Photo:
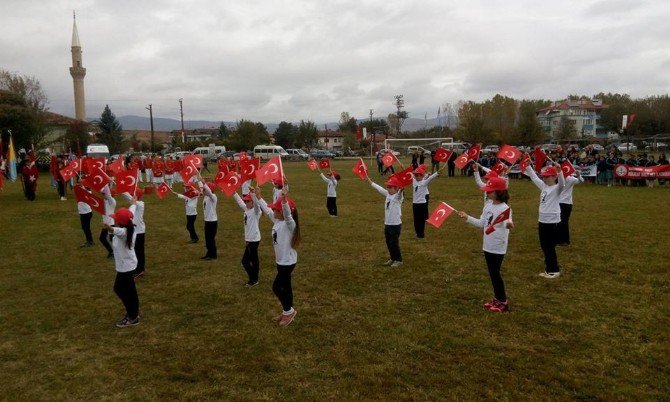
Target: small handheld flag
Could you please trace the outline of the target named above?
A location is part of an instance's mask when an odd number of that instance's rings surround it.
[[[441,226],[446,219],[454,210],[451,206],[441,201],[433,211],[429,217],[426,221],[429,224],[437,228]]]
[[[511,212],[511,208],[508,208],[504,211],[494,219],[492,223],[486,228],[485,233],[485,234],[489,235],[495,231],[495,225],[505,221],[509,219],[510,217]]]

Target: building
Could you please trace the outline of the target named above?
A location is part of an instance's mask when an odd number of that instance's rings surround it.
[[[73,79],[74,91],[75,115],[75,119],[85,121],[86,119],[85,97],[84,84],[84,78],[86,74],[86,70],[82,64],[82,51],[76,23],[76,16],[73,15],[74,20],[73,27],[71,48],[72,58],[72,65],[70,68],[70,73]]]
[[[537,110],[536,115],[538,121],[548,136],[555,138],[559,129],[562,118],[566,117],[574,123],[575,131],[578,137],[596,137],[598,130],[604,128],[597,124],[603,109],[607,107],[598,99],[580,99],[570,100],[553,102],[550,106]]]
[[[79,120],[47,111],[46,111],[41,113],[44,119],[46,134],[42,142],[47,145],[50,151],[59,154],[64,152],[77,151],[77,144],[68,144],[65,138],[65,135],[72,124],[77,122]]]
[[[206,141],[213,137],[219,136],[220,132],[219,128],[200,128],[194,129],[184,130],[184,142],[195,141]],[[181,136],[181,130],[172,130],[171,135],[179,139]]]
[[[326,130],[318,132],[317,137],[317,147],[321,149],[325,149],[329,150],[334,151],[342,150],[344,136],[338,131],[334,131],[326,129]]]

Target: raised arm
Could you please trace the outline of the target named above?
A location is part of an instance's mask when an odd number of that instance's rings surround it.
[[[558,181],[558,193],[560,194],[563,190],[565,187],[565,179],[562,168],[559,163],[554,164],[557,170],[558,176],[557,175]]]
[[[525,171],[531,180],[540,190],[544,189],[545,184],[544,183],[537,175],[535,171],[532,166],[527,166]]]
[[[481,178],[480,174],[478,169],[475,169],[473,176],[478,187],[481,188],[485,186],[485,184]]]
[[[105,200],[108,200],[112,198],[111,191],[108,183],[103,187],[102,191],[103,197],[104,195]]]
[[[234,193],[233,196],[237,204],[242,210],[242,211],[246,211],[246,206],[244,202],[241,198],[237,193]]]
[[[291,213],[290,208],[287,201],[285,197],[282,200],[282,211],[284,219],[285,222],[288,228],[292,231],[295,229],[296,225]]]
[[[330,183],[331,179],[330,179],[325,175],[321,172],[320,171],[320,176],[324,182],[329,183]]]
[[[375,183],[370,180],[370,183],[372,187],[385,197],[388,196],[388,191],[379,185]]]
[[[258,198],[258,197],[255,192],[251,192],[253,201],[254,201],[254,204],[259,206],[262,211],[270,220],[274,222],[274,214],[272,210],[268,207],[266,201],[261,198]],[[257,191],[260,189],[258,188],[255,190]]]

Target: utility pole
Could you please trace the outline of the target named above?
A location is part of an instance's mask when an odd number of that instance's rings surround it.
[[[180,109],[181,127],[181,137],[182,145],[185,141],[184,140],[184,129],[183,110],[183,98],[181,98],[179,99]]]
[[[403,95],[402,94],[394,96],[396,108],[397,108],[397,113],[396,118],[397,116],[396,127],[396,134],[399,138],[402,123],[401,122],[401,118],[403,115],[402,109],[404,106],[404,102]]]
[[[151,139],[151,151],[152,153],[155,152],[154,143],[154,128],[153,121],[152,106],[150,103],[146,109],[149,110],[150,116]]]

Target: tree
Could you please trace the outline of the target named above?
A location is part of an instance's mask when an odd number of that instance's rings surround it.
[[[297,128],[291,123],[282,120],[279,124],[274,134],[275,144],[281,146],[285,148],[293,148],[294,146],[297,134]]]
[[[70,149],[78,155],[82,155],[90,141],[89,138],[89,123],[82,121],[76,121],[71,123],[63,137],[64,142],[66,147]]]
[[[121,152],[125,142],[122,133],[122,127],[107,104],[101,114],[101,118],[97,122],[97,126],[99,130],[98,139],[109,147],[110,153],[117,154]]]
[[[9,131],[11,130],[14,143],[17,150],[21,148],[29,149],[33,143],[38,150],[40,146],[39,141],[43,136],[43,123],[38,112],[27,104],[23,96],[19,94],[6,91],[0,91],[0,131],[2,134],[2,143],[7,145],[9,137]]]
[[[562,116],[559,122],[558,129],[556,133],[556,137],[560,140],[570,140],[575,138],[577,134],[575,126],[575,120],[570,119],[566,116]]]
[[[318,131],[316,126],[314,122],[301,120],[299,125],[295,143],[295,146],[299,148],[313,148],[317,144],[318,138]]]
[[[512,142],[515,143],[529,146],[539,144],[543,141],[544,135],[544,130],[536,118],[536,111],[543,106],[537,102],[539,101],[526,100],[522,100],[519,105],[519,116],[515,134]]]
[[[262,144],[266,144],[270,142],[270,138],[266,128],[262,123],[255,123],[251,121],[242,119],[237,122],[237,126],[231,133],[227,141],[228,148],[241,151],[253,149],[256,145]]]
[[[351,132],[351,133],[355,132],[358,126],[357,122],[355,118],[350,116],[349,112],[342,112],[341,115],[338,127],[339,127],[340,132],[344,133],[345,132]]]
[[[230,133],[230,131],[224,122],[221,122],[219,128],[218,137],[221,139],[226,139],[229,137]]]
[[[463,103],[459,109],[458,113],[459,119],[459,125],[457,131],[460,138],[467,142],[475,144],[478,143],[490,143],[491,131],[485,124],[483,109],[483,105],[470,101]]]
[[[0,90],[5,90],[20,95],[25,101],[28,107],[40,112],[48,110],[46,107],[48,100],[46,95],[41,86],[40,82],[34,77],[16,75],[4,70],[0,70]]]

